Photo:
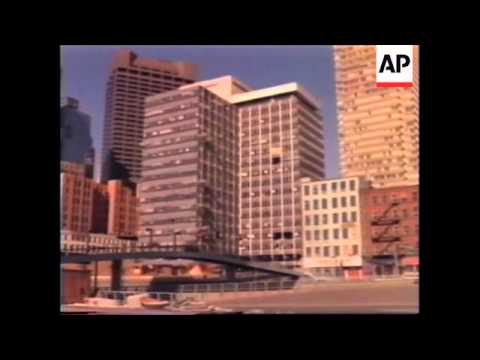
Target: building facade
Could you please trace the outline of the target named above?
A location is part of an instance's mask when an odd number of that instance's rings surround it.
[[[60,186],[61,230],[70,231],[86,234],[91,232],[96,233],[102,233],[119,236],[135,236],[137,232],[137,204],[136,193],[121,181],[112,180],[105,184],[96,182],[87,176],[89,167],[81,164],[61,162]]]
[[[74,163],[61,162],[60,185],[60,195],[61,225],[61,230],[68,230],[86,233],[90,231],[92,222],[92,209],[94,181],[86,176],[87,169],[85,165]]]
[[[240,239],[240,255],[254,260],[280,262],[289,267],[298,267],[303,252],[302,229],[301,178],[310,177],[317,180],[324,178],[324,132],[320,112],[320,103],[296,82],[274,87],[234,94],[230,101],[237,106],[239,114],[239,147],[240,197],[239,201],[240,213],[239,225]]]
[[[102,157],[103,161],[101,181],[114,180],[122,180],[136,183],[141,176],[142,150],[140,144],[143,137],[144,105],[145,97],[175,89],[184,84],[192,83],[197,78],[197,69],[194,65],[185,63],[151,59],[138,58],[136,54],[127,50],[117,52],[111,68],[107,84]]]
[[[337,109],[339,124],[341,171],[343,177],[363,176],[372,183],[373,187],[401,186],[419,184],[419,77],[418,46],[414,47],[413,65],[414,69],[414,86],[405,88],[392,88],[376,87],[376,49],[374,45],[362,46],[342,46],[334,46],[336,77]]]
[[[405,270],[418,271],[419,259],[419,185],[376,189],[366,189],[361,193],[362,221],[364,231],[363,252],[365,257],[372,265],[377,274],[392,274],[394,270],[396,253],[398,264],[401,271]]]
[[[238,245],[237,236],[238,142],[237,136],[238,128],[236,109],[223,98],[203,86],[194,84],[178,90],[146,98],[145,129],[143,145],[143,173],[139,188],[140,204],[140,221],[139,236],[142,241],[153,241],[166,245],[188,245],[223,253],[236,254]]]
[[[94,155],[93,144],[90,132],[90,126],[91,120],[90,116],[84,113],[79,110],[79,104],[78,100],[71,98],[67,98],[65,103],[60,110],[60,143],[61,161],[62,161],[84,164],[85,162],[93,167]]]
[[[312,181],[308,178],[302,179],[303,232],[303,249],[302,268],[312,273],[321,276],[343,276],[351,278],[362,276],[363,236],[364,232],[362,228],[360,195],[361,191],[369,187],[369,183],[358,176],[347,178],[331,179],[319,181]]]

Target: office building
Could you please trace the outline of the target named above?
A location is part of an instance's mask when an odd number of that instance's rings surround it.
[[[363,232],[361,218],[360,192],[364,189],[368,189],[369,183],[363,179],[358,177],[331,179],[319,181],[312,181],[308,178],[302,179],[303,232],[303,249],[302,268],[316,275],[325,276],[344,276],[348,278],[362,277],[362,256]]]
[[[362,176],[371,181],[373,187],[405,186],[419,183],[419,75],[418,46],[414,47],[413,69],[414,75],[414,86],[405,88],[376,87],[376,49],[374,45],[362,46],[342,46],[334,46],[336,78],[337,106],[339,125],[341,172],[343,177]]]
[[[66,103],[60,108],[60,143],[61,161],[83,164],[88,164],[92,168],[88,171],[93,171],[94,154],[92,138],[90,132],[91,119],[89,115],[79,110],[79,101],[73,98],[66,98]]]
[[[146,101],[145,124],[143,147],[143,174],[139,186],[140,208],[140,223],[139,236],[142,241],[152,241],[165,245],[191,246],[214,252],[233,254],[237,252],[238,216],[237,198],[238,190],[238,125],[236,108],[223,98],[218,95],[244,85],[229,78],[212,81],[195,83],[170,92],[148,97]]]
[[[61,221],[61,229],[84,233],[90,232],[92,221],[92,206],[94,181],[86,176],[87,168],[85,165],[75,163],[61,162],[60,185],[60,199]]]
[[[192,83],[197,77],[197,67],[186,63],[161,60],[139,58],[133,51],[124,50],[117,53],[110,70],[107,84],[102,157],[103,161],[101,181],[114,180],[122,180],[136,183],[141,175],[141,168],[142,158],[140,143],[143,137],[144,105],[145,97],[175,89],[182,85]]]
[[[308,177],[318,180],[324,178],[324,133],[319,101],[295,82],[283,85],[240,93],[233,95],[230,101],[238,108],[240,145],[239,149],[240,175],[240,255],[258,261],[282,261],[285,266],[292,267],[302,266],[300,260],[303,252],[302,227],[301,178]]]
[[[361,192],[362,225],[365,232],[362,252],[377,274],[392,274],[394,271],[396,254],[400,271],[418,271],[419,259],[419,185],[395,187],[376,189],[366,189]]]
[[[137,232],[137,201],[135,192],[119,180],[112,180],[105,183],[97,183],[87,176],[90,166],[75,163],[61,162],[60,187],[61,229],[65,231],[71,231],[84,234],[91,233],[101,233],[119,236],[135,236]]]

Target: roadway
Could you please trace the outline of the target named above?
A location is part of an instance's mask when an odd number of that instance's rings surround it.
[[[236,299],[232,298],[224,299],[208,300],[209,304],[229,309],[269,313],[320,314],[414,314],[419,312],[419,285],[414,284],[412,280],[398,280],[400,281],[380,282],[338,283],[318,283],[312,286],[273,294],[264,293]]]

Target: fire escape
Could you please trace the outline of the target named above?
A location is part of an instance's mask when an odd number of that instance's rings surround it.
[[[372,226],[384,227],[382,232],[377,236],[371,239],[375,243],[386,243],[386,245],[379,253],[379,255],[384,255],[394,242],[398,242],[402,239],[397,235],[389,235],[389,230],[394,226],[400,224],[400,220],[398,217],[388,216],[391,210],[399,205],[399,202],[395,201],[390,204],[390,205],[381,215],[375,218],[371,222]]]

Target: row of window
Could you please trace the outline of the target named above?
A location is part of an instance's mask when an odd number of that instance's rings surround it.
[[[407,195],[405,194],[402,195],[393,193],[395,194],[393,194],[380,196],[372,196],[371,200],[372,204],[376,205],[379,204],[385,204],[398,201],[399,202],[406,202],[407,200]],[[414,201],[418,201],[418,191],[417,193],[416,191],[411,193],[411,200]]]
[[[353,207],[357,205],[357,201],[356,196],[350,196],[350,201],[348,206],[347,197],[341,197],[340,200],[340,205],[338,199],[339,198],[332,198],[331,201],[331,208],[345,207],[349,206]],[[318,210],[319,208],[319,201],[320,200],[316,199],[312,201],[312,209],[314,210]],[[326,199],[322,199],[322,209],[328,209],[328,200]],[[305,200],[304,203],[304,208],[305,210],[309,210],[311,209],[309,200]]]
[[[337,182],[334,182],[330,183],[330,189],[332,192],[336,192],[338,188],[340,192],[341,191],[346,191],[347,189],[347,181],[341,181],[339,187]],[[304,185],[304,194],[308,196],[309,194],[310,196],[310,186],[312,189],[312,194],[316,196],[319,192],[319,186],[317,185]],[[349,190],[351,191],[355,191],[356,189],[356,181],[354,180],[350,180],[349,183]],[[322,184],[321,184],[320,188],[322,193],[326,193],[327,191],[327,184],[326,183]]]
[[[334,257],[341,256],[340,251],[340,246],[324,246],[322,247],[306,247],[306,251],[305,256],[308,257],[316,256],[317,257]],[[359,246],[355,245],[349,246],[347,244],[344,248],[343,255],[346,256],[359,255]],[[332,252],[330,252],[330,248],[332,248]],[[323,247],[323,252],[322,250]]]
[[[314,240],[328,240],[332,239],[336,240],[340,239],[340,232],[341,234],[341,238],[344,239],[348,239],[349,237],[349,229],[347,228],[344,228],[340,229],[332,229],[332,237],[330,237],[330,229],[325,229],[322,231],[318,230],[312,231],[309,230],[305,231],[305,240],[309,241]]]
[[[313,217],[309,216],[310,215],[305,216],[305,225],[309,226],[312,225],[325,225],[329,223],[329,215],[327,214],[323,214],[322,217],[322,221],[320,224],[320,215],[314,215]],[[341,221],[342,223],[353,222],[357,222],[357,212],[354,211],[350,213],[350,217],[349,217],[347,212],[343,212],[341,215]],[[339,213],[335,213],[333,214],[332,215],[332,223],[335,224],[339,223],[340,215]]]

